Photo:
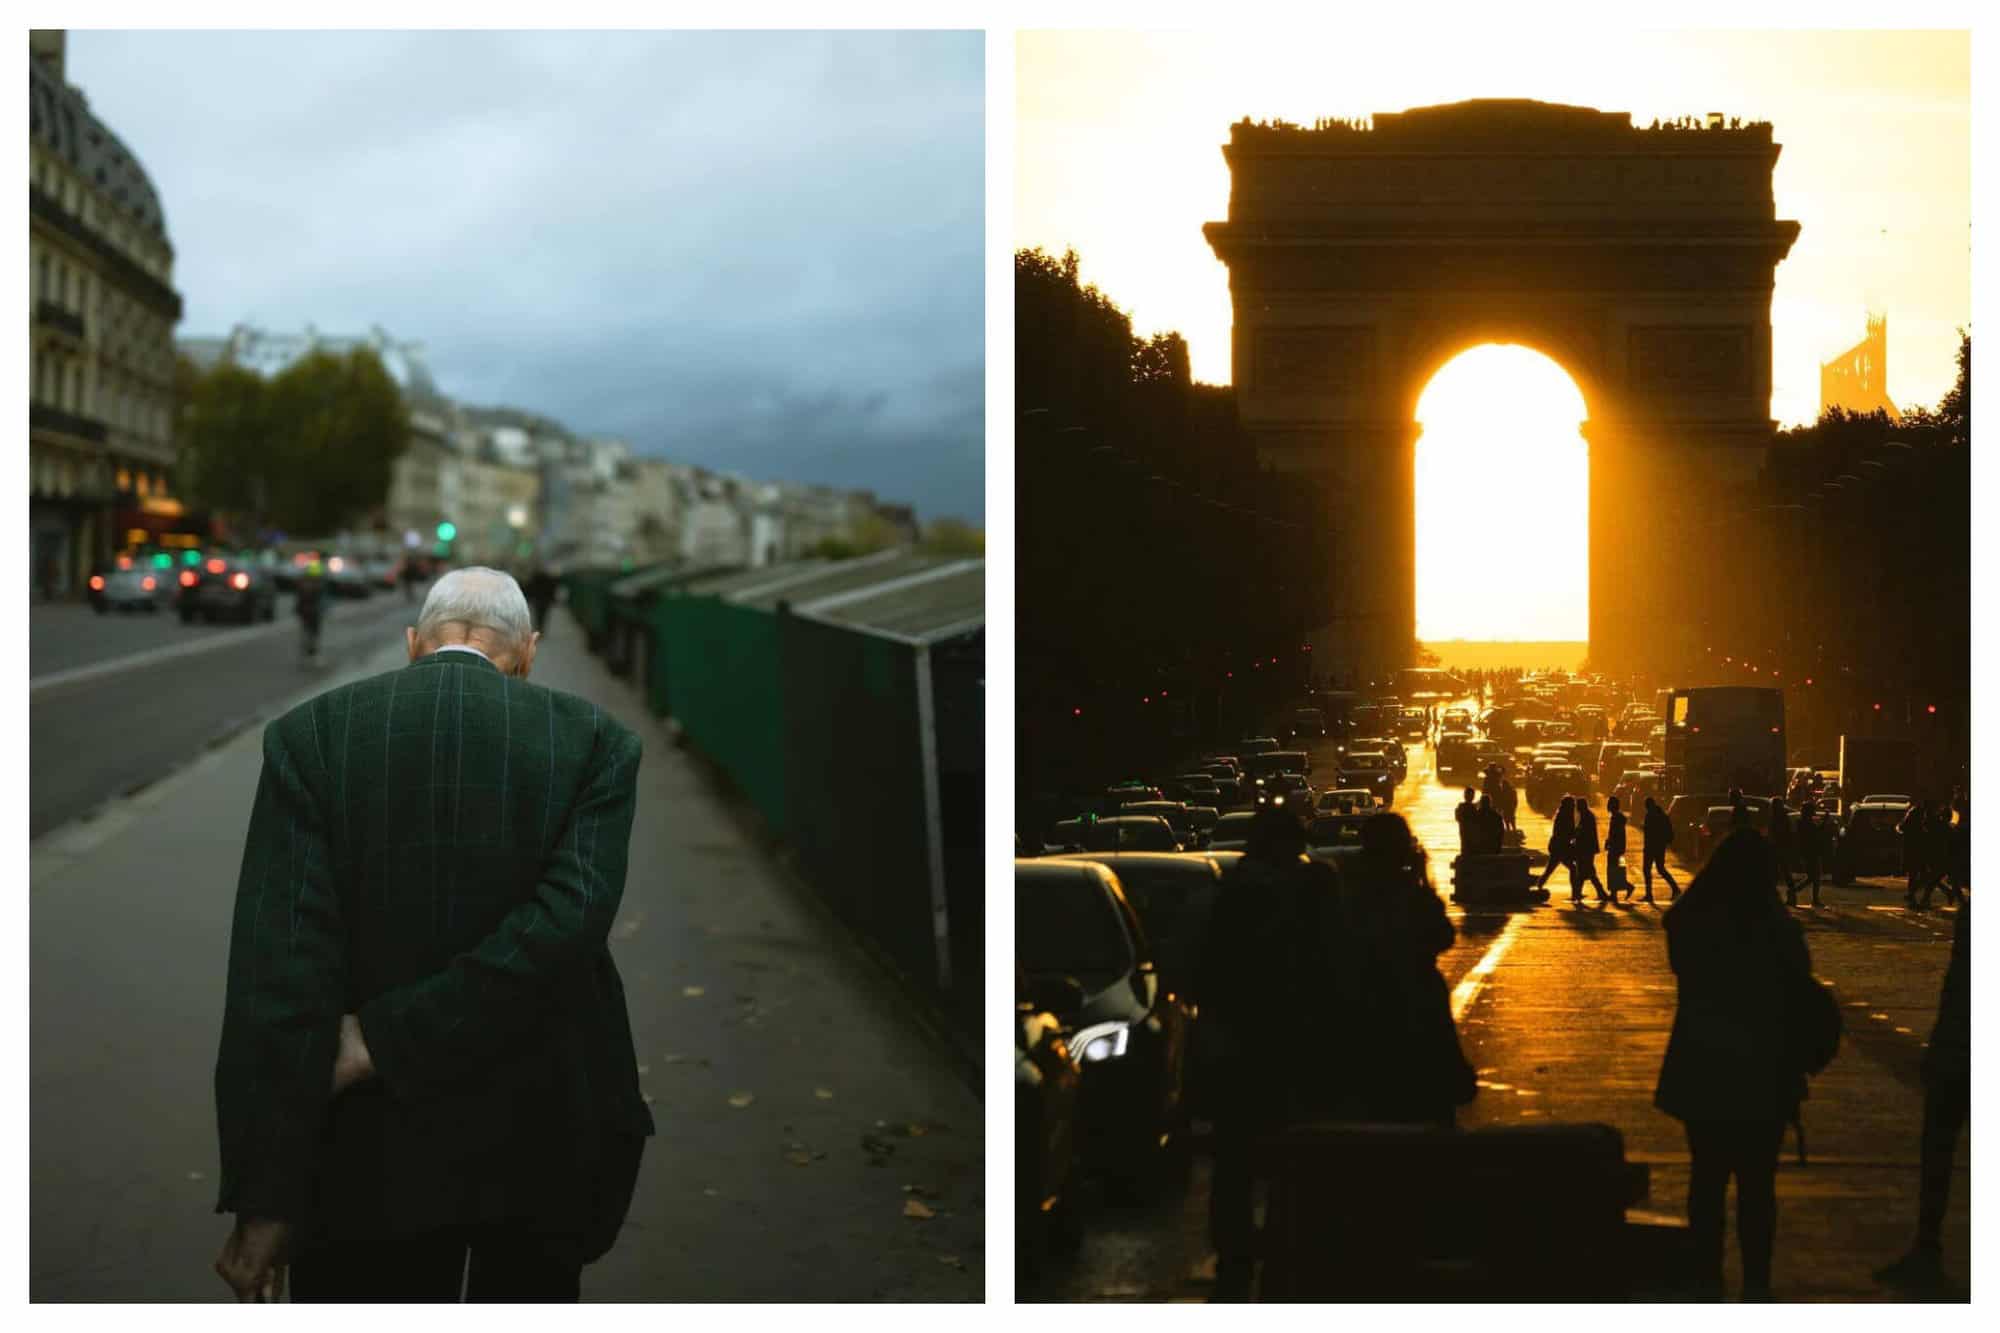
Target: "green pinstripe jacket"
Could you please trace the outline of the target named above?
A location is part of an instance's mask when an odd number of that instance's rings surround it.
[[[574,1245],[582,1262],[608,1249],[629,1204],[642,1143],[654,1126],[641,1096],[624,991],[606,943],[624,888],[641,740],[587,701],[510,677],[473,653],[446,652],[321,695],[270,724],[238,885],[215,1087],[221,1155],[219,1211],[295,1220],[312,1237],[378,1236],[462,1224],[517,1222]],[[357,1012],[379,1077],[329,1100],[340,1015]]]

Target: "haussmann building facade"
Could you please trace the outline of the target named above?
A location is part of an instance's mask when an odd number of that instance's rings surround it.
[[[66,82],[64,33],[55,29],[30,32],[30,366],[31,594],[52,597],[77,596],[92,570],[139,536],[173,526],[182,509],[172,495],[174,334],[183,305],[172,285],[173,254],[158,193],[134,154],[92,112],[83,93]]]

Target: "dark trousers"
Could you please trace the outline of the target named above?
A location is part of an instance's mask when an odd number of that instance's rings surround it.
[[[1956,1078],[1929,1084],[1926,1091],[1921,1151],[1918,1246],[1933,1251],[1942,1250],[1941,1234],[1949,1199],[1958,1141],[1969,1115],[1970,1081]]]
[[[373,1240],[324,1244],[301,1253],[292,1263],[290,1281],[294,1303],[361,1302],[576,1302],[579,1298],[581,1265],[552,1254],[543,1242],[527,1233],[507,1227],[463,1227]]]
[[[1677,896],[1678,885],[1668,872],[1666,861],[1666,849],[1642,851],[1642,872],[1645,888],[1646,897],[1649,901],[1653,898],[1652,887],[1652,878],[1655,868],[1669,889]]]
[[[1595,887],[1599,901],[1606,901],[1608,896],[1602,882],[1598,877],[1595,867],[1595,853],[1585,854],[1575,854],[1569,868],[1573,896],[1580,899],[1582,885],[1587,882]]]
[[[1725,1199],[1729,1179],[1735,1177],[1737,1194],[1737,1225],[1746,1294],[1768,1293],[1776,1226],[1775,1176],[1785,1123],[1776,1120],[1755,1122],[1690,1122],[1685,1126],[1692,1160],[1688,1210],[1699,1278],[1715,1293],[1722,1285]]]

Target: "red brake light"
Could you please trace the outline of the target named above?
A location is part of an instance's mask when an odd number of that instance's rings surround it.
[[[237,572],[231,580],[232,586],[240,590],[247,589],[250,581],[248,575],[242,572]]]
[[[223,573],[226,567],[225,561],[219,558],[212,558],[206,563],[206,568],[209,573],[218,574]]]
[[[182,587],[194,587],[197,581],[197,575],[191,570],[185,570],[181,572],[179,581]]]
[[[132,567],[132,562],[130,557],[126,556],[119,556],[117,559],[117,566],[121,571],[128,570]]]
[[[92,590],[102,590],[105,585],[104,577],[93,575],[89,581],[89,585]]]
[[[148,576],[142,579],[142,589],[148,591],[153,591],[156,586],[155,580],[152,576]]]

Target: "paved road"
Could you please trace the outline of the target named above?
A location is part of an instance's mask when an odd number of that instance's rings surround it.
[[[1628,1159],[1649,1163],[1653,1176],[1647,1211],[1683,1217],[1687,1179],[1685,1143],[1679,1124],[1652,1108],[1651,1097],[1673,1014],[1675,990],[1659,922],[1668,894],[1656,885],[1660,905],[1601,907],[1570,907],[1566,871],[1550,880],[1551,903],[1529,911],[1469,913],[1449,906],[1459,939],[1438,963],[1451,987],[1465,1051],[1480,1072],[1481,1094],[1459,1117],[1464,1126],[1543,1120],[1610,1122],[1625,1135]],[[1915,914],[1901,910],[1901,883],[1884,880],[1825,890],[1823,910],[1801,913],[1817,974],[1832,983],[1846,1010],[1850,1036],[1832,1067],[1816,1081],[1805,1112],[1813,1166],[1780,1170],[1779,1299],[1883,1300],[1868,1271],[1906,1248],[1914,1223],[1920,1061],[1948,955],[1951,912]],[[1076,1258],[1053,1267],[1022,1297],[1056,1301],[1197,1301],[1207,1299],[1214,1268],[1207,1237],[1209,1161],[1198,1155],[1187,1193],[1155,1208],[1114,1207],[1086,1190],[1087,1236]],[[1463,787],[1438,781],[1430,751],[1411,746],[1411,768],[1394,801],[1432,854],[1434,882],[1445,893],[1458,838],[1453,813]],[[1969,1138],[1961,1153],[1945,1256],[1952,1272],[1969,1272]],[[1518,816],[1530,848],[1546,845],[1549,819],[1522,804]],[[1315,748],[1314,767],[1332,762],[1331,748]],[[1636,833],[1628,869],[1637,884]]]
[[[31,610],[30,776],[30,838],[90,814],[105,802],[156,781],[249,718],[363,655],[395,641],[413,616],[400,598],[380,597],[336,604],[326,621],[319,660],[310,664],[301,659],[298,625],[285,598],[273,622],[248,626],[183,626],[172,613],[95,615],[85,606],[42,606]],[[130,659],[130,668],[33,689],[33,680]],[[179,647],[213,645],[211,649],[184,655],[161,655]]]

